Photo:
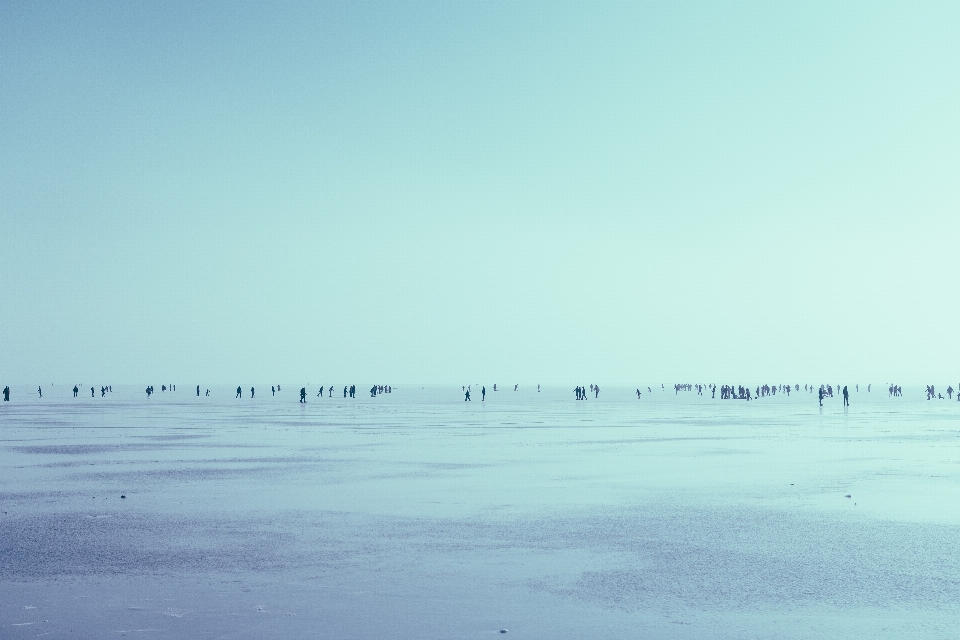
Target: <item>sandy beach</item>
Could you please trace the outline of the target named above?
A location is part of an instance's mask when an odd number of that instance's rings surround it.
[[[957,402],[923,401],[917,388],[896,399],[881,393],[853,393],[847,412],[834,397],[820,410],[813,394],[780,395],[748,403],[659,390],[637,399],[632,389],[605,388],[599,398],[577,403],[568,389],[520,387],[464,403],[459,388],[398,386],[392,394],[351,399],[309,397],[302,406],[292,384],[280,393],[236,400],[225,387],[197,399],[193,390],[157,393],[148,401],[140,388],[120,388],[105,398],[69,398],[66,388],[55,387],[40,401],[19,390],[0,416],[0,636],[192,638],[473,638],[500,635],[525,638],[948,637],[958,620],[960,568],[954,549],[960,534],[960,426]]]

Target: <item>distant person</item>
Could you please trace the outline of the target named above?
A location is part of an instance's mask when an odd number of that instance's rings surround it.
[[[334,389],[333,385],[332,384],[329,388],[329,392],[328,397],[332,398],[332,393]]]
[[[162,385],[162,392],[165,392],[167,389],[166,385]]]
[[[205,397],[209,397],[210,395],[210,390],[206,388]]]
[[[236,391],[236,395],[235,398],[241,398],[242,396],[242,390],[240,386],[238,386]]]
[[[40,398],[42,398],[42,387],[40,386],[38,386],[38,393]]]
[[[378,392],[378,387],[377,385],[373,385],[370,391],[371,395],[371,397],[376,397],[376,396]]]
[[[819,395],[819,406],[823,407],[822,402],[825,394],[824,389],[824,388],[821,384],[821,386],[818,393]]]
[[[94,387],[91,387],[90,389],[91,393],[91,397],[95,397],[95,391]]]
[[[538,383],[537,388],[538,394],[540,391],[540,383],[539,385]]]
[[[594,385],[595,398],[597,398],[599,393],[599,387],[598,385]]]
[[[355,389],[356,389],[355,385],[350,385],[350,398],[355,398]]]
[[[101,388],[101,397],[105,397],[106,389],[106,387],[104,386],[102,387]]]
[[[79,388],[75,385],[73,389],[73,392],[75,399],[78,395]]]
[[[485,390],[485,386],[483,386],[481,390],[482,397],[482,401],[485,401],[485,395],[486,391]]]
[[[3,390],[4,401],[9,401],[10,391],[9,386],[5,386]]]
[[[518,389],[518,384],[515,384],[515,386],[514,390],[517,391]]]
[[[470,391],[468,388],[465,392],[465,396],[464,401],[471,401],[470,392]]]
[[[497,390],[497,386],[496,382],[493,386],[493,391],[496,392]]]
[[[348,386],[345,386],[343,392],[343,397],[346,398],[348,393]]]
[[[272,386],[271,387],[272,396],[275,396],[275,388],[276,387]]]
[[[200,387],[198,384],[196,388],[196,393],[197,397],[200,397]]]
[[[306,395],[306,392],[305,387],[302,387],[300,391],[300,403],[306,403],[305,399]]]
[[[317,395],[317,397],[323,397],[324,390],[324,386],[322,385],[321,385]]]

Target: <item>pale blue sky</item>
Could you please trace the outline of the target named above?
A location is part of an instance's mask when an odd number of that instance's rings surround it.
[[[674,381],[953,382],[960,379],[958,208],[960,201],[960,7],[955,3],[424,3],[6,3],[0,13],[0,381],[232,383],[236,380],[553,383]]]

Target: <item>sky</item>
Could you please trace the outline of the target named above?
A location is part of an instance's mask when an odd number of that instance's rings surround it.
[[[715,2],[139,3],[0,2],[0,383],[216,383],[252,380],[461,383],[839,382],[957,383],[960,378],[960,242],[960,3]]]

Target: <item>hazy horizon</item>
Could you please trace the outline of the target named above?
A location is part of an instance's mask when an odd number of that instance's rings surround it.
[[[178,382],[176,371],[209,381],[337,378],[395,384],[457,384],[474,379],[533,384],[712,382],[938,384],[960,380],[956,293],[960,148],[959,5],[795,3],[258,3],[144,5],[105,1],[94,5],[6,3],[0,7],[0,344],[0,385],[96,380],[101,384]]]

